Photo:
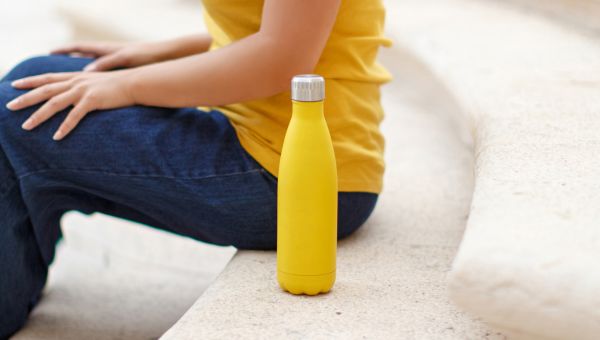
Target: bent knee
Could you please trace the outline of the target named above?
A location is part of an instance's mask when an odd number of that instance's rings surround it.
[[[56,62],[52,56],[36,56],[24,60],[19,63],[14,67],[8,73],[3,80],[6,81],[11,81],[29,76],[34,75],[40,74],[48,72],[49,67]]]
[[[24,122],[38,106],[35,106],[17,111],[13,111],[7,108],[7,104],[14,99],[26,92],[25,90],[19,90],[13,87],[9,82],[5,81],[0,83],[0,144],[4,145],[7,140],[9,140],[15,143],[20,143],[26,135],[27,131],[22,129],[21,126]]]
[[[0,120],[4,120],[6,113],[13,112],[6,107],[9,102],[17,97],[22,94],[26,92],[25,90],[20,90],[13,87],[9,81],[4,81],[0,83],[0,112],[2,116]]]
[[[17,89],[13,87],[9,81],[4,81],[0,83],[0,113],[3,115],[0,117],[0,121],[4,119],[6,114],[13,111],[10,111],[6,106],[10,101],[14,99],[20,95],[25,93],[27,91]]]
[[[3,79],[3,81],[11,81],[22,78],[46,73],[79,71],[93,59],[89,58],[77,58],[64,55],[50,55],[46,56],[37,56],[26,59],[15,66]]]

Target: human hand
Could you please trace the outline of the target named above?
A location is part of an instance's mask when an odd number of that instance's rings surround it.
[[[26,130],[32,130],[59,112],[71,106],[73,107],[54,135],[53,140],[61,140],[76,127],[83,117],[92,111],[102,109],[109,109],[130,106],[134,104],[134,100],[130,92],[130,87],[127,80],[129,70],[108,72],[79,72],[49,73],[20,79],[12,82],[12,86],[19,89],[30,89],[32,90],[16,98],[7,104],[7,108],[13,111],[20,110],[45,101],[43,105],[38,109],[23,123],[22,128]]]
[[[130,43],[108,42],[84,42],[61,47],[51,51],[51,54],[67,54],[75,56],[98,58],[86,66],[83,71],[105,71],[117,68],[130,68],[157,62],[165,60],[168,52],[166,44],[156,43]]]

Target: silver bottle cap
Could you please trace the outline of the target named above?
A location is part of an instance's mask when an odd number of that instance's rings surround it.
[[[296,101],[309,102],[315,102],[324,100],[325,94],[325,82],[323,77],[315,74],[304,74],[302,75],[298,75],[293,77],[291,86],[292,88],[291,94],[292,100]]]

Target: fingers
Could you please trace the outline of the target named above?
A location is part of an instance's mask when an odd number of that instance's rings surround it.
[[[92,106],[85,100],[83,100],[75,106],[70,112],[65,119],[53,136],[53,139],[57,141],[62,139],[72,131],[79,123],[84,116],[88,113],[93,110],[93,106]]]
[[[18,97],[11,101],[6,105],[8,109],[15,111],[40,103],[49,99],[60,93],[65,91],[69,88],[69,84],[66,82],[59,82],[42,86],[30,91],[25,94]]]
[[[117,53],[113,53],[100,58],[89,64],[84,68],[84,71],[105,71],[113,69],[119,67],[123,67],[128,66],[127,61],[125,57]]]
[[[27,89],[39,87],[47,84],[64,81],[70,79],[80,72],[63,72],[61,73],[48,73],[40,75],[28,77],[13,81],[11,84],[14,87],[20,89]]]
[[[69,55],[73,57],[84,58],[97,58],[98,56],[98,55],[90,53],[85,53],[76,52],[69,54]]]
[[[68,54],[80,52],[86,53],[90,53],[93,48],[93,46],[88,45],[84,43],[80,43],[78,44],[72,44],[59,47],[50,51],[50,54]]]
[[[62,93],[54,97],[49,100],[36,111],[22,124],[22,128],[26,130],[31,130],[35,128],[53,116],[57,113],[65,109],[71,105],[77,102],[78,96],[77,92],[72,90],[67,92]]]
[[[60,47],[55,49],[50,52],[52,54],[77,54],[96,57],[104,55],[112,52],[113,48],[111,48],[105,44],[97,43],[88,43],[84,42],[82,43],[77,43]]]

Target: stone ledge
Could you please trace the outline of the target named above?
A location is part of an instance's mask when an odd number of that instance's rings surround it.
[[[600,182],[596,176],[600,171],[600,115],[600,50],[597,40],[539,18],[493,2],[458,1],[405,1],[391,7],[392,29],[401,46],[423,62],[450,89],[472,124],[475,143],[475,189],[465,237],[450,274],[450,293],[461,307],[509,333],[529,337],[593,339],[600,333],[600,278],[597,261],[600,256],[600,231],[597,227],[600,216]]]
[[[215,282],[180,320],[161,338],[166,340],[239,338],[278,339],[349,339],[368,338],[381,339],[400,338],[425,339],[504,339],[503,335],[489,330],[480,323],[459,312],[448,300],[445,279],[463,232],[472,190],[470,139],[461,134],[461,122],[453,119],[459,116],[452,100],[414,60],[393,50],[385,50],[384,60],[396,77],[396,81],[384,88],[384,104],[388,114],[383,126],[387,139],[386,160],[388,164],[384,192],[373,216],[357,233],[338,245],[338,279],[331,293],[315,297],[297,297],[280,291],[275,278],[275,253],[240,251]]]
[[[97,213],[88,216],[74,211],[66,214],[61,220],[64,238],[58,249],[57,256],[51,268],[48,283],[41,301],[32,312],[26,326],[15,335],[11,340],[57,339],[70,340],[156,339],[170,327],[193,303],[219,274],[236,251],[231,247],[223,248],[200,243],[192,240],[125,220]]]

